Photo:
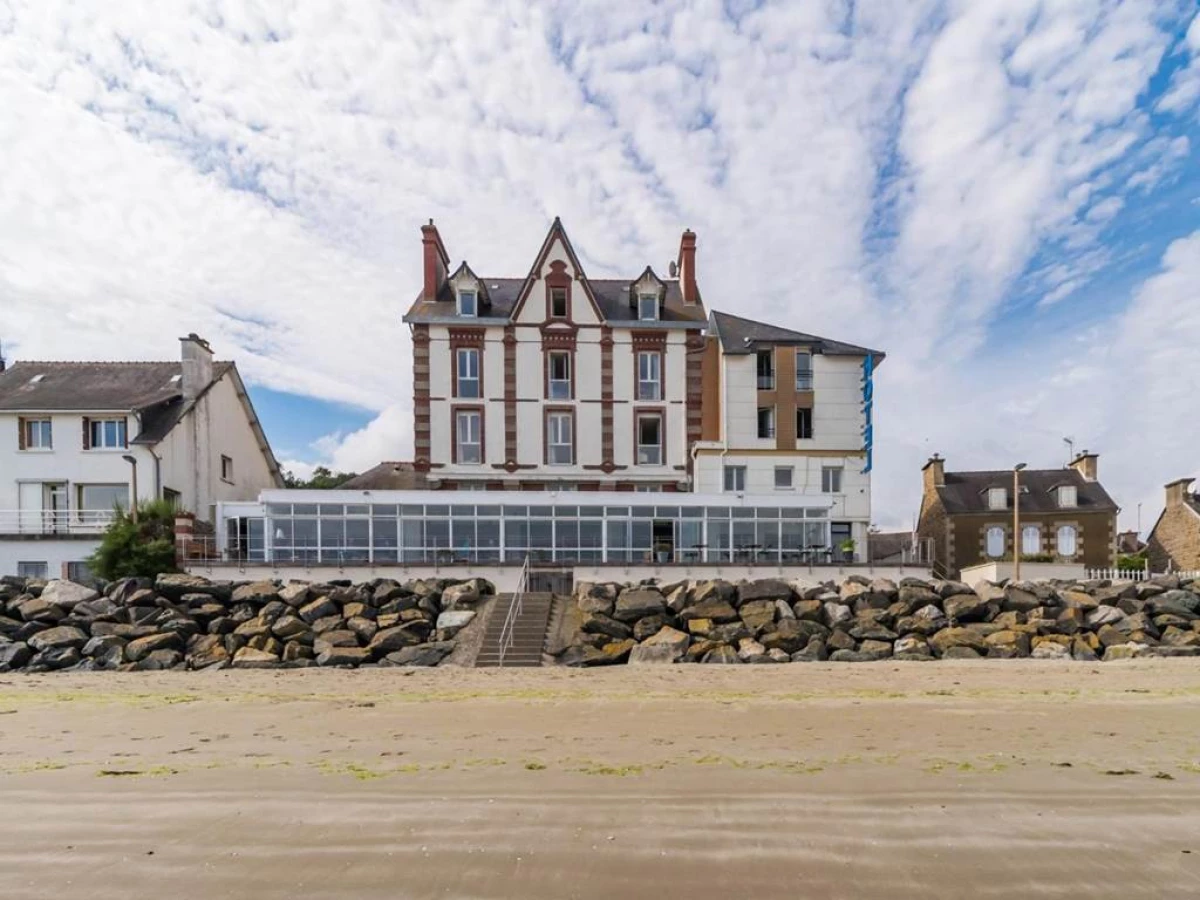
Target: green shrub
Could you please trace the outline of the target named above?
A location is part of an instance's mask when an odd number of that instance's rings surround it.
[[[1145,569],[1147,565],[1147,556],[1143,551],[1135,554],[1122,555],[1118,556],[1116,568],[1120,570],[1133,570],[1140,571]]]
[[[114,520],[106,530],[98,547],[88,561],[88,566],[96,576],[109,581],[127,577],[156,577],[159,573],[175,571],[174,520],[178,510],[169,502],[162,499],[138,504],[138,522],[134,522],[127,511],[119,510]]]

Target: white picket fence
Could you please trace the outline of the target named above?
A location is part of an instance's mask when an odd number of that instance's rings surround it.
[[[1105,579],[1115,581],[1131,581],[1138,582],[1148,580],[1152,578],[1167,574],[1175,575],[1184,580],[1200,578],[1200,570],[1178,571],[1167,573],[1155,573],[1148,570],[1137,570],[1110,568],[1090,569],[1085,569],[1085,579],[1090,580],[1096,580]]]

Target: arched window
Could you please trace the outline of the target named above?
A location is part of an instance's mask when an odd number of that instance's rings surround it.
[[[1061,525],[1057,531],[1057,547],[1058,555],[1069,558],[1075,556],[1077,552],[1077,532],[1075,527],[1071,525]]]
[[[1005,539],[1005,533],[1003,528],[998,526],[992,526],[987,529],[986,534],[986,552],[989,557],[994,558],[999,558],[1004,555]]]
[[[1041,541],[1040,528],[1035,525],[1027,525],[1022,528],[1022,554],[1029,555],[1037,554],[1041,552]]]

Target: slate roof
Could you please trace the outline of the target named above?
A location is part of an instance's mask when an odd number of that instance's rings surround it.
[[[587,279],[603,315],[611,323],[637,323],[637,309],[630,304],[630,288],[638,278],[625,279]],[[491,278],[482,276],[478,279],[486,288],[489,302],[479,309],[481,318],[496,317],[509,319],[525,282],[524,278]],[[681,287],[678,279],[664,281],[666,288],[665,300],[660,313],[660,321],[691,323],[697,328],[703,328],[708,317],[702,303],[688,306],[683,303]],[[456,301],[448,281],[443,286],[436,301],[427,304],[418,297],[405,317],[405,321],[418,322],[459,317],[464,324],[475,322],[474,318],[458,316]]]
[[[181,395],[182,366],[180,362],[92,362],[18,361],[0,375],[0,410],[69,411],[113,411],[136,410],[163,403]],[[219,380],[234,364],[230,362],[215,362],[214,381]]]
[[[1089,482],[1076,469],[1065,468],[1046,470],[1023,470],[1020,475],[1020,485],[1027,490],[1020,494],[1020,508],[1023,514],[1059,514],[1099,512],[1114,512],[1119,508],[1099,482]],[[1010,510],[1013,481],[1012,469],[999,471],[945,472],[945,484],[936,488],[947,514],[1001,512],[988,507],[987,489],[994,487],[1003,487],[1009,491]],[[1072,484],[1076,487],[1077,507],[1064,509],[1058,505],[1055,487]]]
[[[876,563],[896,561],[903,561],[904,551],[912,547],[913,535],[910,530],[900,532],[869,532],[868,537],[869,560]]]
[[[384,461],[338,486],[338,490],[428,490],[427,477],[422,473],[415,471],[412,462]]]
[[[742,355],[755,352],[759,345],[770,344],[803,344],[811,346],[815,351],[827,355],[856,356],[873,356],[877,364],[887,356],[884,352],[752,320],[722,312],[713,311],[710,317],[710,331],[718,337],[725,353],[731,355]]]

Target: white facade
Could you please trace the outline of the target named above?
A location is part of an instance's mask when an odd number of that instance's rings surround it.
[[[215,382],[199,390],[161,438],[149,443],[138,438],[162,408],[70,409],[70,396],[48,408],[0,409],[0,574],[44,572],[50,578],[69,575],[67,564],[83,562],[94,550],[116,502],[126,509],[133,500],[135,460],[138,502],[167,497],[202,520],[213,521],[218,502],[256,497],[261,490],[280,486],[279,472],[233,365],[223,367]],[[123,422],[124,441],[115,446],[86,446],[85,423]],[[22,421],[49,421],[49,447],[27,445],[44,441],[20,440]],[[38,364],[21,364],[3,375],[5,380],[27,379]]]

